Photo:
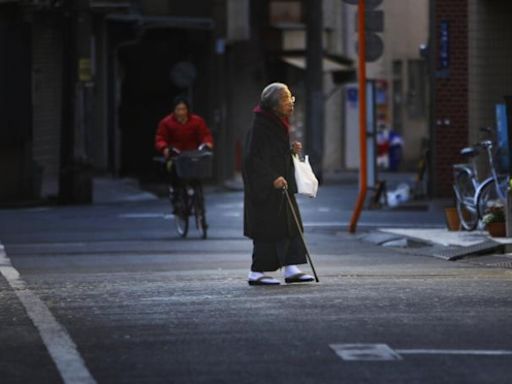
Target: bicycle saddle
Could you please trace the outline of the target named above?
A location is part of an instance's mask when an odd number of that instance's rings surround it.
[[[466,147],[460,150],[460,154],[465,157],[473,157],[477,156],[479,152],[478,148],[474,147]]]

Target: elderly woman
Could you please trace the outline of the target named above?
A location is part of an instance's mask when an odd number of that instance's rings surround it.
[[[248,279],[249,285],[279,285],[280,281],[263,273],[283,268],[286,283],[298,283],[314,281],[313,277],[302,273],[297,265],[307,263],[305,250],[300,241],[300,236],[285,196],[282,189],[287,188],[296,211],[299,212],[294,195],[297,191],[291,154],[301,152],[302,145],[296,141],[290,148],[289,129],[289,118],[293,112],[294,98],[286,85],[281,83],[272,83],[262,91],[260,103],[254,110],[254,118],[252,128],[248,131],[244,151],[243,175],[244,181],[244,235],[253,240],[252,264]]]

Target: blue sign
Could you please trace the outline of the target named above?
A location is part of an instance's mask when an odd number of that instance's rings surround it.
[[[357,104],[358,102],[358,88],[356,87],[348,87],[346,93],[347,91],[347,101],[352,104]]]
[[[497,104],[496,107],[497,132],[498,138],[498,153],[497,153],[500,169],[504,170],[508,169],[509,161],[509,146],[508,129],[507,112],[505,104]]]
[[[450,64],[450,57],[449,50],[450,46],[449,41],[450,37],[449,32],[449,22],[443,19],[440,23],[439,49],[439,69],[448,69]]]

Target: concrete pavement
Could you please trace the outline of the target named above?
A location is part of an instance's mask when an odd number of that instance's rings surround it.
[[[485,267],[410,254],[366,243],[345,231],[357,190],[353,184],[324,186],[317,200],[299,200],[306,225],[306,234],[322,283],[270,288],[248,287],[246,277],[252,244],[241,236],[242,211],[241,194],[209,188],[207,197],[211,239],[204,241],[193,230],[188,240],[177,239],[166,200],[154,200],[95,205],[91,207],[48,207],[0,211],[0,237],[10,261],[31,293],[38,297],[70,337],[93,380],[100,383],[421,383],[508,383],[512,374],[511,355],[489,353],[512,350],[511,270]],[[2,383],[62,382],[62,373],[16,294],[17,290],[3,274],[0,278],[0,375]],[[435,211],[364,211],[360,229],[369,230],[385,227],[410,226],[412,222],[442,228],[444,218]],[[369,344],[384,344],[401,355],[401,360],[343,360],[330,346],[338,344],[357,344],[362,351],[359,356],[371,356]]]

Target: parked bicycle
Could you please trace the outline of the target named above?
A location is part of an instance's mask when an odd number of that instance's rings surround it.
[[[178,182],[170,183],[168,188],[171,205],[173,209],[174,221],[178,235],[184,238],[188,235],[190,226],[189,221],[192,216],[196,227],[200,232],[203,239],[207,239],[208,226],[206,216],[205,200],[204,196],[202,180],[212,177],[213,165],[213,153],[205,147],[192,151],[179,152],[175,150],[170,151],[176,155],[166,161],[162,158],[158,158],[158,161],[166,164],[167,171],[172,174],[178,176]]]
[[[496,169],[494,158],[495,154],[493,142],[490,140],[484,140],[473,146],[464,148],[459,152],[464,158],[468,159],[468,163],[453,165],[454,179],[454,183],[453,187],[456,199],[456,207],[461,224],[464,229],[470,231],[476,229],[480,221],[490,210],[494,206],[499,205],[503,206],[505,202],[508,183],[508,176],[499,175]],[[486,154],[491,175],[480,183],[476,163],[476,158],[482,151]],[[493,131],[488,128],[482,128],[481,130],[488,133]]]

